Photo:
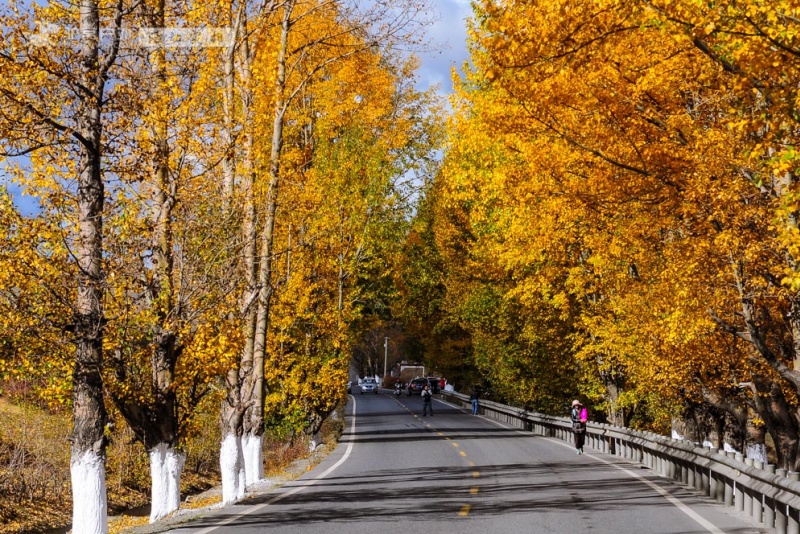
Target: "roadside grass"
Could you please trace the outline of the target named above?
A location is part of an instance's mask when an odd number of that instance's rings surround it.
[[[0,397],[0,534],[66,532],[71,524],[72,506],[70,472],[70,445],[68,441],[73,419],[69,412],[52,412],[30,405]],[[132,522],[147,521],[150,489],[149,460],[141,444],[137,443],[130,429],[124,423],[114,425],[109,434],[109,444],[107,448],[106,479],[109,517],[131,514],[125,520]],[[183,495],[197,494],[220,483],[218,466],[219,428],[217,416],[213,413],[203,423],[205,431],[187,444],[187,460],[181,482]]]
[[[36,408],[14,404],[0,397],[0,533],[41,532],[68,524],[71,519],[71,508],[68,435],[72,424],[66,414],[50,414]]]
[[[69,465],[70,457],[69,437],[72,421],[70,412],[53,412],[0,397],[0,534],[66,533],[69,529],[72,509]],[[133,526],[147,524],[149,517],[149,464],[147,455],[126,424],[113,425],[107,450],[107,482],[110,534],[115,534]],[[185,499],[180,508],[205,508],[221,501],[221,495],[210,490],[220,484],[219,463],[219,444],[221,439],[217,414],[203,415],[202,431],[186,443],[187,459],[182,477],[181,492]],[[264,436],[265,475],[269,477],[282,473],[294,462],[309,456],[308,440],[304,436],[286,441]],[[323,425],[321,434],[325,444],[335,444],[343,427],[343,419],[338,413]]]

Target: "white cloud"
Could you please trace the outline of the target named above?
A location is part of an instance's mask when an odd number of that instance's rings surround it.
[[[436,22],[429,30],[429,36],[434,48],[433,52],[420,54],[421,62],[419,88],[423,90],[439,83],[442,93],[452,93],[451,69],[456,68],[459,72],[468,57],[466,45],[466,19],[472,15],[470,0],[432,0],[438,12]]]

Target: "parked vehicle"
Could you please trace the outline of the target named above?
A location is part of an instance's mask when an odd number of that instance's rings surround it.
[[[440,378],[436,377],[427,377],[430,387],[432,393],[435,394],[439,393],[441,388],[440,387]]]
[[[361,394],[368,393],[373,393],[378,394],[378,386],[377,381],[373,378],[366,378],[361,381],[360,389],[361,387]]]
[[[425,378],[415,378],[408,383],[407,392],[407,396],[410,396],[414,394],[421,394],[423,387],[427,385],[430,387],[429,381]]]

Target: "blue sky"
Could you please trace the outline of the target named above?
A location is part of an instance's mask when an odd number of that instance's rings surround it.
[[[463,64],[468,57],[466,46],[466,20],[472,13],[469,0],[431,0],[436,10],[436,22],[429,31],[429,36],[434,47],[441,50],[420,55],[421,63],[419,89],[425,89],[438,83],[442,92],[446,94],[452,93],[451,70],[454,66],[460,71]]]

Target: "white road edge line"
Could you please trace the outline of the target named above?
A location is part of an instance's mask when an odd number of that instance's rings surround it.
[[[302,481],[298,481],[298,486],[293,486],[290,490],[275,496],[267,502],[249,507],[240,513],[221,522],[213,526],[198,531],[193,534],[208,534],[222,527],[258,511],[287,497],[295,494],[315,484],[323,479],[340,466],[349,458],[353,448],[354,442],[350,440],[344,454],[335,464],[330,467],[318,477],[310,480]],[[351,429],[351,435],[355,434],[356,412],[356,402],[355,397],[351,395],[353,402]]]
[[[681,511],[700,525],[709,532],[713,534],[724,534],[724,532],[689,507],[681,501],[656,484],[646,479],[637,473],[624,468],[604,459],[592,454],[586,454],[596,460],[600,461],[625,473],[632,477],[637,479],[649,486]],[[533,435],[528,432],[524,432],[489,418],[481,416],[484,419],[504,429],[513,429],[519,434],[527,436]],[[560,440],[553,438],[545,437],[545,439],[562,446],[572,449],[572,446]]]

